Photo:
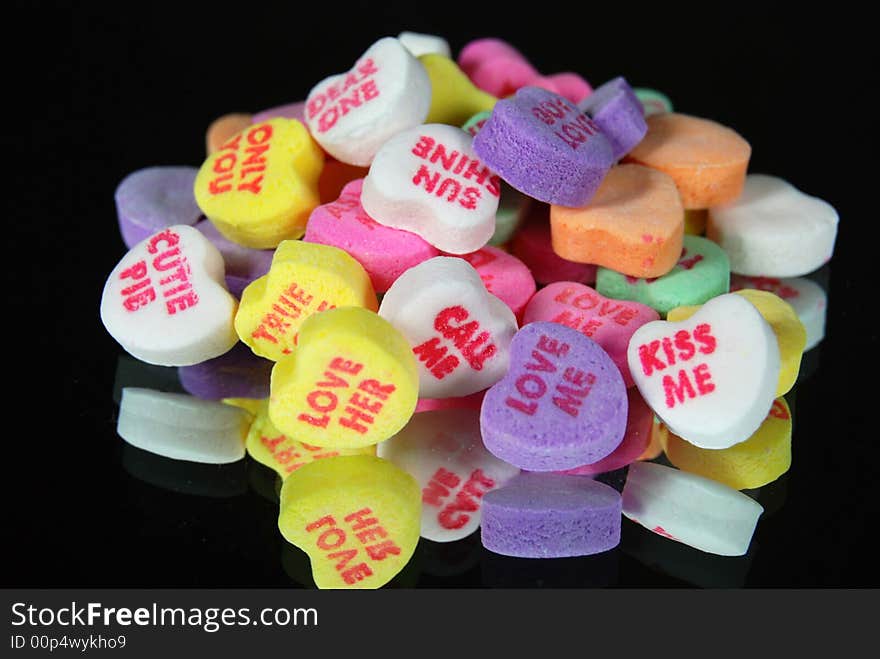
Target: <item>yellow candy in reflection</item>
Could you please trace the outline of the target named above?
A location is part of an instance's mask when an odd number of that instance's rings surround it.
[[[324,163],[324,153],[303,124],[295,119],[275,118],[246,128],[224,143],[204,161],[193,184],[197,205],[224,237],[238,244],[257,249],[274,248],[283,240],[298,238],[303,235],[310,213],[319,203],[318,182]]]
[[[431,84],[431,106],[424,123],[440,123],[461,126],[472,116],[480,112],[492,110],[498,99],[476,87],[453,60],[441,54],[423,54],[419,59],[427,71]]]
[[[310,463],[292,473],[282,485],[279,528],[284,538],[309,554],[314,582],[321,589],[359,588],[380,588],[398,574],[412,557],[419,539],[421,515],[421,489],[413,477],[390,462],[374,456],[358,455],[334,457]]]
[[[700,475],[725,484],[737,490],[757,488],[774,481],[787,472],[791,464],[791,446],[792,422],[790,410],[784,398],[776,398],[769,413],[756,432],[745,441],[724,449],[706,449],[697,447],[671,432],[667,435],[665,451],[670,462],[681,470]]]
[[[255,354],[276,361],[293,350],[299,328],[312,314],[341,306],[360,306],[375,311],[379,306],[369,276],[359,262],[342,249],[321,244],[291,240],[282,242],[275,251],[269,272],[251,283],[244,289],[234,323],[239,338],[250,347]]]
[[[300,328],[297,349],[277,362],[272,371],[270,386],[269,418],[280,431],[310,445],[333,448],[356,448],[374,445],[396,434],[411,418],[418,400],[418,377],[417,364],[410,345],[402,334],[387,321],[373,312],[357,307],[342,307],[311,316]]]
[[[776,337],[780,355],[780,370],[776,396],[781,396],[790,391],[796,382],[807,337],[805,328],[792,306],[781,298],[770,292],[752,289],[743,289],[734,292],[746,299],[754,305],[771,327]],[[671,322],[679,322],[692,316],[701,306],[681,306],[667,312],[667,320]]]

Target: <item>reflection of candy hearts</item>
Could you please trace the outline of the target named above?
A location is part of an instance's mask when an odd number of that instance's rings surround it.
[[[330,203],[317,207],[309,219],[304,241],[335,246],[344,250],[358,261],[369,275],[374,289],[377,293],[385,292],[402,273],[421,262],[439,255],[439,251],[416,234],[382,225],[371,218],[364,209],[360,201],[363,179],[358,179],[347,184],[338,199]]]
[[[201,215],[193,194],[193,184],[198,170],[185,166],[176,167],[166,166],[141,169],[127,175],[117,186],[114,196],[117,209],[120,231],[126,247],[130,248],[155,233],[170,226],[183,224],[194,225]]]
[[[431,83],[423,65],[395,38],[385,37],[375,42],[362,56],[349,72],[326,78],[313,87],[307,96],[306,119],[311,133],[322,147],[335,158],[347,163],[362,166],[369,165],[380,146],[397,133],[423,123],[429,111],[431,99]]]
[[[496,247],[487,246],[475,252],[460,257],[469,262],[476,270],[488,291],[506,303],[519,319],[526,305],[535,293],[536,284],[529,270],[519,259]]]
[[[627,396],[621,373],[606,352],[595,342],[573,329],[552,322],[534,322],[522,327],[511,344],[510,367],[505,377],[486,392],[481,411],[481,430],[486,447],[501,459],[528,471],[559,471],[593,463],[610,454],[621,442],[625,433],[627,416]]]
[[[654,416],[653,412],[634,386],[627,390],[628,404],[627,424],[624,437],[619,446],[610,454],[597,462],[572,469],[562,472],[574,475],[595,475],[614,471],[622,468],[638,459],[648,447],[651,439]]]
[[[196,228],[178,224],[157,233],[134,246],[114,269],[106,281],[101,300],[101,319],[107,330],[129,354],[146,363],[167,366],[183,366],[199,363],[226,353],[239,340],[232,325],[238,302],[225,288],[223,256]]]
[[[440,256],[426,261],[405,272],[392,286],[383,298],[379,313],[407,338],[418,361],[420,396],[427,398],[460,397],[488,388],[503,376],[508,366],[510,342],[517,328],[516,320],[511,310],[498,298],[488,292],[473,267],[461,258]]]
[[[366,212],[378,222],[387,226],[416,233],[440,250],[457,254],[472,252],[484,246],[493,235],[500,192],[500,180],[476,155],[471,145],[472,138],[461,129],[443,124],[426,124],[400,133],[383,144],[376,155],[363,184],[361,202]]]
[[[199,207],[206,216],[228,240],[250,248],[262,249],[275,248],[282,240],[299,238],[303,234],[310,211],[319,203],[317,184],[324,162],[324,154],[301,122],[293,119],[276,118],[246,128],[223,144],[204,161],[194,182],[195,197]]]
[[[705,552],[727,556],[740,556],[746,554],[763,507],[748,496],[718,482],[659,464],[640,462],[630,465],[622,497],[623,515],[651,531]]]
[[[301,326],[296,350],[276,363],[271,375],[269,413],[271,422],[283,433],[305,443],[322,447],[356,448],[377,444],[399,431],[413,414],[418,399],[418,376],[415,360],[406,339],[386,321],[373,312],[359,307],[341,307],[313,315]]]
[[[579,331],[599,344],[608,354],[620,370],[627,388],[633,385],[626,355],[631,335],[644,323],[660,319],[657,312],[642,304],[605,298],[590,287],[574,282],[556,282],[545,287],[531,298],[523,316],[523,324],[538,321],[548,321],[562,324]]]
[[[380,588],[401,571],[411,558],[418,542],[421,501],[419,486],[412,477],[391,463],[373,456],[358,455],[334,457],[310,463],[295,471],[283,482],[278,525],[284,538],[309,554],[314,581],[318,588]]]
[[[246,287],[242,294],[240,307],[235,318],[235,328],[240,338],[258,355],[276,361],[293,350],[299,326],[311,315],[337,306],[359,306],[375,310],[378,304],[368,276],[361,265],[345,251],[336,247],[308,242],[291,240],[283,242],[275,251],[269,272]]]
[[[635,382],[646,401],[672,432],[703,448],[725,448],[747,439],[761,424],[774,399],[780,371],[780,356],[774,332],[752,303],[738,294],[725,294],[712,299],[689,319],[678,323],[655,321],[643,325],[632,336],[628,352],[629,365]]]
[[[827,304],[827,295],[821,286],[810,279],[802,278],[778,278],[758,276],[731,275],[731,292],[743,289],[765,290],[775,294],[791,305],[806,330],[807,337],[804,351],[809,350],[817,345],[824,338]]]
[[[473,149],[502,179],[521,192],[544,202],[574,207],[585,205],[590,201],[614,161],[610,144],[594,121],[578,110],[575,105],[558,95],[535,87],[523,87],[513,97],[500,100],[494,107],[491,117],[473,139]]]
[[[422,514],[421,537],[438,542],[451,542],[468,536],[479,527],[481,500],[486,493],[502,485],[518,473],[519,469],[495,457],[485,449],[480,435],[479,410],[459,408],[417,413],[397,435],[378,446],[378,456],[389,460],[415,477],[422,489]]]
[[[700,304],[714,297],[728,292],[730,276],[729,263],[726,253],[716,243],[698,236],[685,235],[681,252],[677,262],[667,273],[655,278],[637,278],[625,275],[609,268],[601,267],[597,270],[596,290],[607,297],[622,300],[632,300],[651,307],[664,316],[670,310],[678,306]]]
[[[781,178],[758,174],[749,174],[746,178],[742,194],[726,205],[710,208],[707,230],[707,237],[720,244],[730,256],[731,271],[739,274],[778,277],[795,277],[815,271],[832,257],[839,219],[837,211],[825,201],[805,194]]]

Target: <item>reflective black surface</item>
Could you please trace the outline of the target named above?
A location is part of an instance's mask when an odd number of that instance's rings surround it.
[[[251,461],[219,467],[174,463],[127,446],[114,432],[121,383],[171,390],[179,386],[175,370],[144,366],[126,355],[99,323],[98,307],[104,279],[126,251],[118,234],[112,191],[125,174],[145,166],[202,163],[205,130],[212,119],[231,111],[255,111],[304,98],[314,82],[345,69],[376,39],[408,29],[445,35],[456,52],[472,38],[499,35],[520,48],[543,73],[575,69],[596,86],[617,75],[668,94],[679,111],[717,120],[737,130],[753,144],[751,171],[776,174],[836,206],[842,218],[832,264],[816,275],[829,293],[827,338],[805,357],[800,381],[788,398],[794,413],[793,465],[784,478],[753,493],[766,508],[746,557],[713,557],[651,534],[625,520],[620,547],[599,556],[551,561],[512,559],[483,551],[477,534],[448,547],[422,540],[412,561],[388,587],[839,587],[878,586],[878,571],[868,539],[877,497],[875,386],[877,333],[870,273],[877,259],[868,250],[877,237],[871,143],[876,141],[876,110],[863,98],[862,47],[842,14],[811,15],[760,6],[686,11],[660,6],[567,12],[547,5],[524,16],[471,6],[345,5],[317,9],[244,7],[231,11],[156,3],[132,9],[107,5],[72,11],[38,4],[8,22],[10,32],[22,31],[22,43],[6,42],[10,97],[4,124],[7,275],[5,321],[8,353],[4,471],[4,586],[228,586],[313,587],[305,555],[284,541],[278,531],[275,474]]]

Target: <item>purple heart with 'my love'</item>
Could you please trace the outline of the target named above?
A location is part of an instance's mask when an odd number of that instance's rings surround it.
[[[578,331],[597,342],[608,354],[620,370],[627,388],[634,384],[627,360],[627,351],[631,335],[645,323],[659,319],[659,312],[641,303],[606,298],[590,287],[576,282],[556,282],[545,287],[531,298],[523,315],[523,324],[539,321],[548,321],[562,324]]]
[[[496,456],[527,471],[560,471],[595,462],[610,454],[622,441],[626,427],[628,407],[626,388],[619,369],[599,344],[574,329],[552,322],[534,322],[524,326],[515,334],[510,346],[510,366],[505,377],[490,388],[484,397],[480,417],[482,437],[487,448]]]
[[[473,140],[473,149],[488,167],[514,188],[540,201],[570,207],[579,207],[589,203],[614,161],[612,146],[597,124],[572,103],[559,95],[530,85],[518,90],[515,96],[498,101],[489,119]]]

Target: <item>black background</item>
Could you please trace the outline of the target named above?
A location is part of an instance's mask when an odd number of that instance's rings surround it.
[[[304,98],[319,79],[346,70],[376,39],[408,30],[444,35],[456,54],[470,39],[497,35],[518,47],[542,73],[575,70],[596,86],[615,76],[666,92],[680,111],[717,120],[739,131],[754,147],[750,171],[775,174],[837,207],[841,220],[835,255],[825,273],[830,286],[826,340],[805,358],[810,364],[790,398],[794,405],[793,466],[783,480],[761,492],[766,509],[748,556],[737,560],[709,556],[645,532],[625,520],[621,548],[596,557],[550,561],[509,560],[480,549],[478,535],[449,547],[422,541],[413,562],[391,585],[406,587],[676,586],[865,587],[880,583],[868,540],[877,500],[875,385],[877,339],[872,246],[876,241],[876,103],[869,98],[878,80],[860,28],[871,19],[833,7],[805,13],[805,4],[723,4],[554,3],[549,1],[524,5],[493,3],[240,3],[235,5],[174,3],[91,4],[75,10],[61,3],[30,3],[4,10],[3,193],[7,305],[3,313],[7,347],[4,444],[3,563],[0,585],[27,587],[296,587],[309,582],[304,555],[286,546],[277,529],[277,506],[257,490],[274,487],[270,473],[249,460],[223,468],[174,464],[127,447],[115,433],[117,367],[133,364],[100,324],[98,308],[103,281],[126,251],[118,232],[112,192],[130,171],[154,165],[201,165],[207,124],[227,112],[251,112]]]

